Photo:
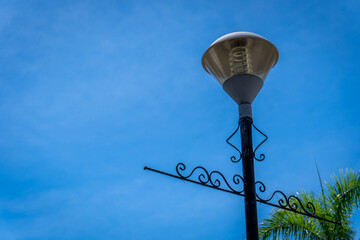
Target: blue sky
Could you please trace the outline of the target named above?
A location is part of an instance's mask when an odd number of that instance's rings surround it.
[[[255,125],[269,136],[269,140],[258,150],[266,153],[266,161],[256,164],[256,178],[266,183],[269,193],[277,188],[289,193],[305,190],[318,193],[320,189],[315,164],[317,160],[323,180],[331,181],[330,175],[342,168],[360,169],[360,80],[360,22],[359,1],[101,1],[0,1],[0,237],[5,240],[34,239],[245,239],[244,211],[242,198],[142,170],[144,165],[174,173],[177,162],[185,162],[190,169],[200,164],[210,170],[220,170],[227,176],[242,172],[241,166],[230,162],[229,157],[235,152],[224,142],[237,125],[237,106],[225,93],[217,82],[201,68],[201,56],[210,44],[220,36],[235,31],[251,31],[264,36],[276,45],[280,53],[279,62],[269,75],[253,106]],[[271,207],[258,205],[259,221],[273,211]],[[255,135],[255,144],[262,139]],[[359,224],[354,224],[360,233]]]

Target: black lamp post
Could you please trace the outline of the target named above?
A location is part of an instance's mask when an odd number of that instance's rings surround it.
[[[314,204],[310,202],[303,203],[296,195],[287,196],[282,192],[278,190],[275,191],[267,198],[260,197],[260,193],[264,193],[266,190],[265,184],[260,181],[255,181],[254,160],[262,161],[265,157],[262,153],[258,159],[254,154],[261,144],[267,140],[267,136],[260,131],[253,125],[251,104],[261,89],[265,79],[271,69],[277,62],[279,55],[277,48],[269,41],[257,34],[246,32],[236,32],[225,35],[216,40],[205,52],[202,58],[202,64],[204,68],[209,74],[213,75],[222,86],[226,93],[238,104],[239,114],[239,123],[238,127],[235,131],[226,141],[240,153],[240,158],[231,157],[231,162],[238,162],[242,159],[243,173],[243,177],[237,174],[233,176],[233,184],[230,184],[220,172],[216,171],[209,172],[202,166],[195,167],[190,174],[183,174],[187,167],[182,163],[178,163],[176,167],[177,175],[164,172],[145,166],[144,169],[148,170],[186,181],[241,196],[245,198],[245,206],[246,228],[247,240],[258,240],[257,202],[261,203],[321,220],[340,225],[341,224],[316,215],[316,210]],[[262,141],[253,151],[252,134],[252,126],[264,136],[266,140]],[[240,128],[241,135],[241,151],[232,144],[229,141]],[[196,180],[192,176],[197,170],[201,172]],[[236,190],[233,185],[241,186],[241,182],[243,185],[240,190]],[[278,201],[274,203],[275,196],[278,196]],[[222,182],[225,187],[222,187]],[[256,192],[257,185],[259,186]]]
[[[279,56],[277,48],[271,43],[264,38],[256,34],[247,32],[234,32],[226,35],[218,39],[207,49],[202,58],[202,64],[205,70],[214,76],[228,94],[239,106],[239,120],[241,136],[241,146],[244,184],[246,227],[247,239],[258,239],[258,228],[255,183],[254,161],[252,139],[252,109],[251,105],[260,90],[267,75],[270,70],[276,63]]]

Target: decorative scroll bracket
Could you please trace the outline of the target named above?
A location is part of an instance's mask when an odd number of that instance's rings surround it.
[[[226,140],[227,144],[228,144],[238,152],[240,156],[239,158],[236,158],[234,155],[230,157],[230,160],[235,163],[239,162],[242,158],[242,154],[240,150],[234,145],[230,142],[231,138],[239,131],[240,126],[240,122],[238,122],[238,125],[236,129]],[[264,161],[265,159],[265,154],[261,153],[259,157],[256,157],[256,152],[261,145],[266,142],[268,138],[266,134],[265,134],[261,131],[252,123],[252,125],[257,132],[258,132],[266,138],[258,144],[256,148],[254,149],[253,156],[255,160],[260,161]]]
[[[240,150],[234,145],[230,142],[230,140],[238,131],[240,127],[240,123],[238,123],[238,125],[236,129],[226,140],[226,142],[238,152],[239,152],[240,156],[238,159],[234,156],[234,155],[230,157],[230,160],[235,163],[239,162],[242,158],[242,154]]]
[[[176,167],[177,175],[168,173],[145,166],[143,170],[148,170],[168,176],[179,179],[197,184],[211,188],[240,196],[245,197],[244,188],[244,180],[242,176],[235,174],[231,185],[229,183],[222,173],[218,171],[213,171],[209,173],[204,167],[201,166],[195,167],[188,176],[182,173],[187,169],[184,163],[178,163]],[[256,201],[274,207],[300,214],[320,220],[338,225],[342,224],[337,222],[317,216],[314,204],[310,202],[308,202],[304,205],[296,195],[287,196],[282,192],[278,190],[273,192],[269,199],[261,198],[256,192]],[[235,163],[239,162],[242,158],[242,154],[240,150],[229,141],[239,131],[240,123],[239,123],[236,129],[226,141],[232,147],[240,153],[240,157],[231,156],[230,160]],[[253,127],[266,138],[253,150],[253,158],[258,161],[262,161],[265,160],[265,156],[262,152],[258,159],[255,154],[258,149],[268,138],[267,136],[252,124]],[[263,193],[266,191],[266,187],[261,181],[257,181],[254,185],[259,185],[258,190]],[[276,195],[281,196],[276,204],[271,202]],[[200,172],[196,180],[190,178],[195,172]],[[224,182],[225,188],[221,187]],[[236,189],[234,185],[238,186]]]
[[[268,138],[266,134],[265,134],[261,131],[252,123],[252,125],[259,133],[265,137],[265,139],[261,142],[257,146],[254,150],[253,155],[254,159],[258,161],[264,161],[265,159],[265,154],[261,153],[259,158],[256,157],[256,152],[261,145],[266,142]]]
[[[217,171],[213,171],[209,173],[204,167],[199,166],[193,169],[190,174],[184,176],[181,172],[186,170],[186,166],[182,163],[178,163],[176,167],[176,171],[178,175],[168,173],[161,171],[145,166],[144,169],[179,179],[197,184],[218,190],[240,196],[245,197],[243,183],[241,188],[237,190],[229,184],[225,177],[221,173]],[[260,203],[261,203],[285,210],[300,214],[320,220],[339,225],[341,224],[315,215],[315,206],[311,202],[307,202],[305,207],[297,196],[291,194],[288,198],[282,191],[275,191],[270,198],[266,199],[261,198],[256,194],[257,199],[255,200]],[[243,178],[237,174],[233,176],[233,181],[234,185],[239,185],[244,182]],[[270,202],[277,193],[283,197],[278,200],[278,205]],[[255,184],[260,184],[259,191],[264,193],[266,189],[264,184],[258,180]],[[191,177],[196,171],[200,171],[197,180],[190,179]],[[225,188],[221,188],[222,181],[224,182]],[[295,199],[298,203],[293,202]]]

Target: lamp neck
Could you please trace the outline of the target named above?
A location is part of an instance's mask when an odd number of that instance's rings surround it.
[[[239,111],[239,119],[246,118],[251,118],[252,120],[252,108],[251,104],[247,103],[243,103],[238,105]]]

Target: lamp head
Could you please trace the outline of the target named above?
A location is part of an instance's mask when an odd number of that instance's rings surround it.
[[[204,53],[202,59],[202,63],[203,67],[209,74],[213,75],[237,104],[247,103],[251,104],[262,87],[265,79],[271,69],[277,62],[279,55],[277,48],[270,42],[261,36],[250,32],[235,32],[223,36],[216,40]]]

